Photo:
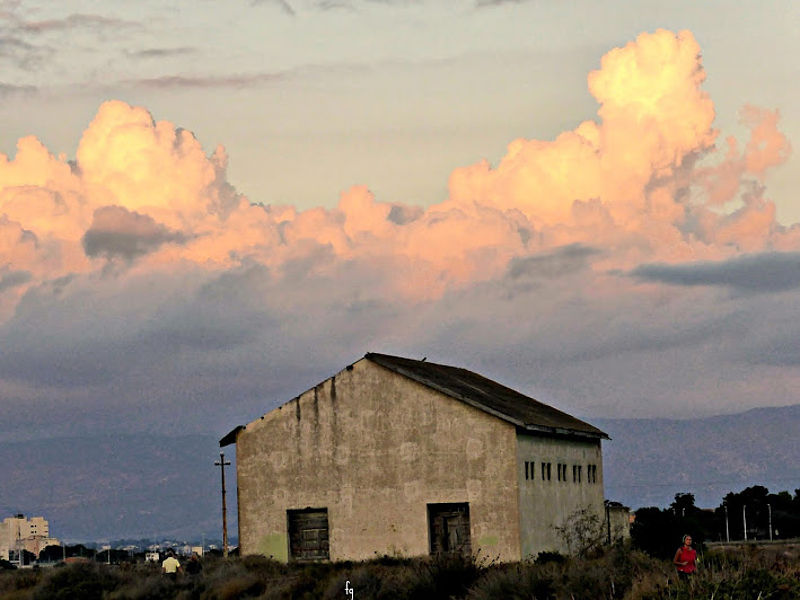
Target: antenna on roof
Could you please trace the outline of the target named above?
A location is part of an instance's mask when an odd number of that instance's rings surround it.
[[[427,358],[427,356],[424,356],[421,360],[421,362],[425,362]]]

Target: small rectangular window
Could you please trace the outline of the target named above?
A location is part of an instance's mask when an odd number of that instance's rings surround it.
[[[529,469],[530,465],[528,461],[525,461],[525,480],[529,480]]]

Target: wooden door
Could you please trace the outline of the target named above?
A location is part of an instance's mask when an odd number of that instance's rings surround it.
[[[469,503],[439,503],[437,504],[428,504],[428,514],[430,549],[431,554],[448,553],[457,553],[469,555],[471,551],[469,510]]]
[[[287,510],[290,552],[290,559],[300,561],[329,560],[329,533],[327,508],[309,508],[301,510]]]

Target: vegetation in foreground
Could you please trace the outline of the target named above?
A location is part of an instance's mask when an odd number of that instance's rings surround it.
[[[698,573],[689,584],[677,581],[671,564],[619,545],[591,558],[566,558],[552,553],[530,562],[507,564],[449,556],[432,559],[399,559],[384,557],[370,561],[299,565],[285,565],[258,556],[206,559],[201,576],[182,575],[174,582],[166,579],[155,565],[108,565],[93,563],[73,564],[45,569],[0,572],[0,597],[7,600],[152,600],[312,599],[348,599],[344,586],[348,580],[358,599],[527,600],[667,600],[699,599],[732,600],[786,600],[800,598],[800,546],[745,547],[705,552]]]

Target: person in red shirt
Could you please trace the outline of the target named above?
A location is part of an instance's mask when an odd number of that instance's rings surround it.
[[[682,579],[686,579],[695,573],[696,569],[696,552],[691,546],[693,538],[689,535],[683,535],[683,544],[676,552],[673,562],[677,569],[678,574]]]

